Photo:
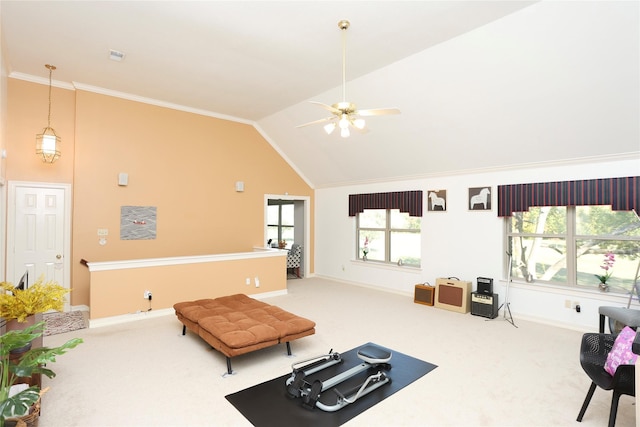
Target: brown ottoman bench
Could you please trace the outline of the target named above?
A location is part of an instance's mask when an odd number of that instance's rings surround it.
[[[238,294],[212,299],[204,299],[177,303],[173,305],[177,317],[183,324],[182,334],[185,335],[187,328],[195,333],[215,349],[226,356],[227,364],[227,373],[232,374],[230,358],[236,356],[282,343],[286,343],[288,355],[291,355],[290,341],[315,333],[315,322],[290,313],[275,306],[254,299],[242,294]]]

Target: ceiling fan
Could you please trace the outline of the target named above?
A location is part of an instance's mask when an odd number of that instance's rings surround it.
[[[315,124],[326,123],[324,129],[329,135],[339,126],[341,136],[345,138],[350,136],[350,128],[354,128],[358,131],[365,131],[365,120],[361,117],[381,115],[400,114],[400,110],[396,108],[385,108],[358,110],[355,104],[346,101],[346,31],[350,25],[349,20],[342,20],[338,22],[338,26],[342,32],[342,44],[343,52],[342,57],[343,61],[342,70],[342,101],[331,105],[328,105],[320,102],[310,101],[313,104],[318,105],[334,115],[297,126],[297,128]]]

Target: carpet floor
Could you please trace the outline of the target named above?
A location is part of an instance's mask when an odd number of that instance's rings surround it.
[[[607,424],[612,393],[597,389],[581,424],[575,421],[590,384],[579,363],[579,349],[582,332],[516,318],[517,329],[501,317],[492,320],[414,303],[413,296],[371,289],[317,277],[288,281],[288,294],[264,299],[269,303],[317,322],[316,334],[292,342],[292,356],[288,356],[284,344],[235,357],[232,364],[236,375],[226,376],[226,358],[195,334],[182,335],[182,325],[173,314],[109,326],[86,328],[74,332],[45,337],[44,345],[59,346],[71,338],[82,338],[84,343],[57,359],[51,367],[57,374],[53,379],[43,378],[43,385],[51,388],[44,398],[39,427],[244,427],[252,424],[224,397],[291,372],[291,364],[334,350],[342,352],[364,342],[373,342],[435,364],[438,368],[345,423],[343,427],[599,427]],[[616,427],[636,426],[635,397],[621,396]],[[596,320],[591,331],[598,331]]]

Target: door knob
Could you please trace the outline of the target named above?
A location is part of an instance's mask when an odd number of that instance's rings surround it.
[[[62,257],[62,255],[58,254],[56,255],[56,259],[61,259]]]

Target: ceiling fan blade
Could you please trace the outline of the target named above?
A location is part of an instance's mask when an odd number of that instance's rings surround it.
[[[395,108],[380,108],[378,109],[373,109],[359,110],[354,114],[361,116],[366,116],[387,115],[399,114],[401,113],[399,109]]]
[[[358,127],[352,125],[351,128],[355,130],[357,132],[361,134],[366,134],[370,131],[369,130],[366,126],[362,128],[358,128]]]
[[[320,102],[314,101],[308,101],[313,104],[318,105],[328,111],[329,111],[334,114],[339,115],[342,113],[340,109],[334,108],[334,107]]]
[[[306,127],[307,126],[322,123],[335,119],[335,117],[328,117],[326,118],[317,120],[306,123],[296,126],[296,128]]]

